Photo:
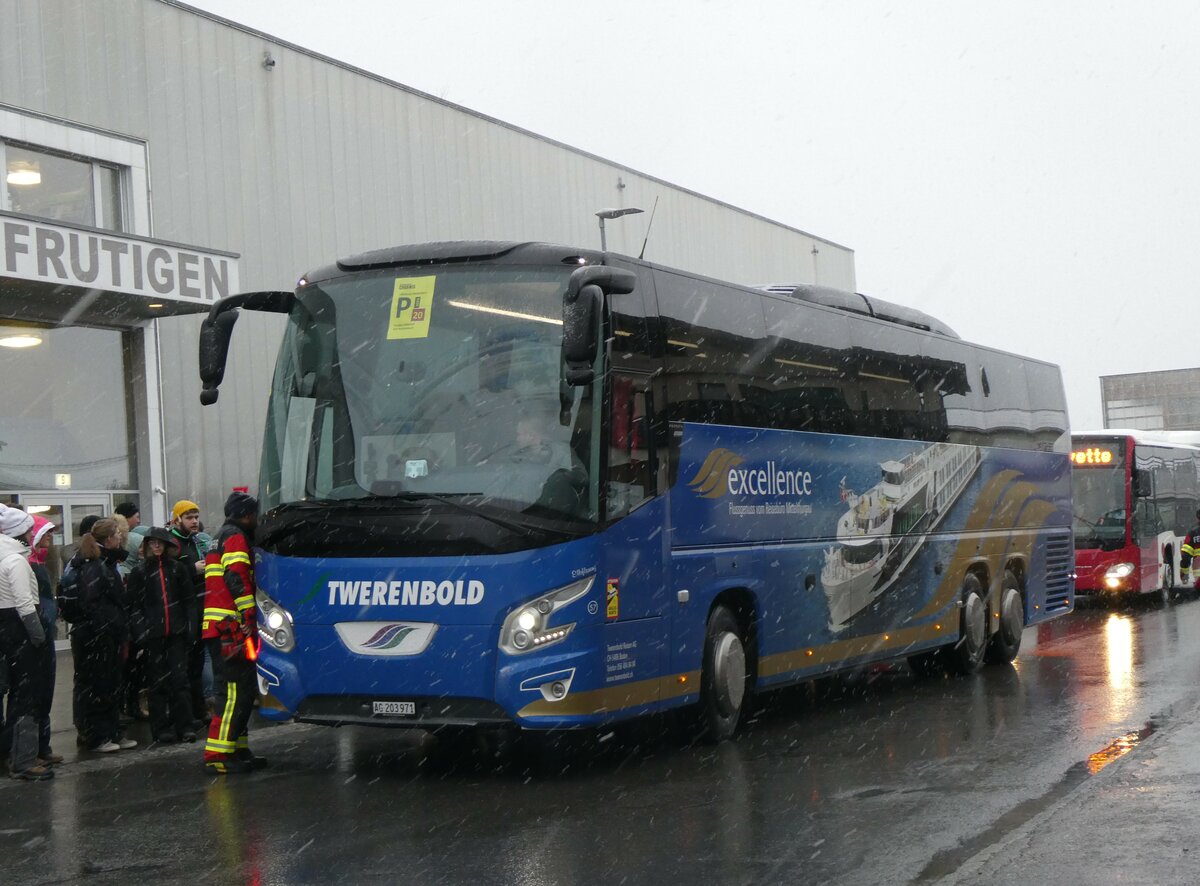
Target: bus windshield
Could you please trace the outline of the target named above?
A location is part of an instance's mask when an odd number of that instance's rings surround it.
[[[1073,524],[1076,549],[1115,549],[1125,545],[1127,514],[1123,464],[1116,467],[1090,467],[1073,469],[1072,482]]]
[[[434,503],[461,514],[472,511],[498,525],[512,525],[513,515],[526,515],[560,526],[594,522],[598,512],[598,407],[589,388],[561,388],[561,304],[569,269],[476,268],[470,269],[422,268],[349,276],[301,288],[284,337],[271,394],[261,474],[264,512],[299,503],[347,508],[354,503],[382,510]]]

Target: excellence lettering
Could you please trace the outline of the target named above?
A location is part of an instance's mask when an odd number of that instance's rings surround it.
[[[729,492],[735,495],[773,496],[781,495],[812,496],[812,474],[805,470],[790,471],[777,468],[775,462],[769,461],[765,468],[751,469],[730,468],[727,479]]]

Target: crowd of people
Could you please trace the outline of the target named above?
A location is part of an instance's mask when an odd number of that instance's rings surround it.
[[[246,731],[257,693],[254,661],[257,643],[251,546],[257,521],[257,500],[243,492],[233,492],[225,502],[225,522],[215,538],[203,532],[199,505],[184,499],[175,504],[168,527],[146,526],[134,504],[121,504],[110,517],[86,516],[79,526],[78,545],[55,586],[45,565],[55,524],[17,507],[0,505],[0,695],[5,701],[0,756],[7,758],[10,777],[30,781],[48,781],[65,758],[51,747],[50,716],[56,680],[56,638],[60,621],[67,622],[74,667],[72,715],[80,748],[103,755],[139,746],[124,730],[134,719],[147,718],[153,745],[192,743],[205,731],[204,767],[220,775],[262,768],[267,762],[249,751]]]

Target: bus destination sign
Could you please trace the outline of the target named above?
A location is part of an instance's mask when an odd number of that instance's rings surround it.
[[[1088,466],[1109,465],[1113,463],[1115,458],[1114,454],[1110,449],[1093,446],[1072,451],[1071,456],[1072,464],[1078,466]]]

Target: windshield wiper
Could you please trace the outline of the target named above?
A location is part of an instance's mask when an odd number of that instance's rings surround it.
[[[256,540],[256,544],[266,546],[311,518],[316,510],[331,515],[336,512],[362,510],[403,512],[424,502],[435,502],[482,519],[513,533],[523,535],[533,532],[547,532],[562,538],[575,538],[581,534],[579,530],[566,529],[533,519],[516,520],[496,515],[493,508],[478,504],[470,505],[441,494],[411,491],[404,491],[393,495],[331,500],[294,502],[276,509],[292,512],[282,525],[272,525],[269,531]]]
[[[307,522],[313,511],[328,510],[339,503],[331,500],[299,500],[279,505],[268,514],[270,531],[264,534],[256,535],[255,544],[264,546],[271,543],[281,535],[293,529],[299,524]]]
[[[496,509],[480,504],[470,505],[450,497],[435,493],[411,491],[406,491],[391,495],[349,500],[353,504],[385,509],[393,502],[398,501],[411,504],[418,504],[423,501],[432,501],[449,506],[461,512],[480,517],[494,524],[518,533],[527,533],[531,531],[544,531],[556,534],[562,537],[576,537],[579,532],[545,524],[541,521],[528,521],[522,522],[499,516],[494,513]]]

